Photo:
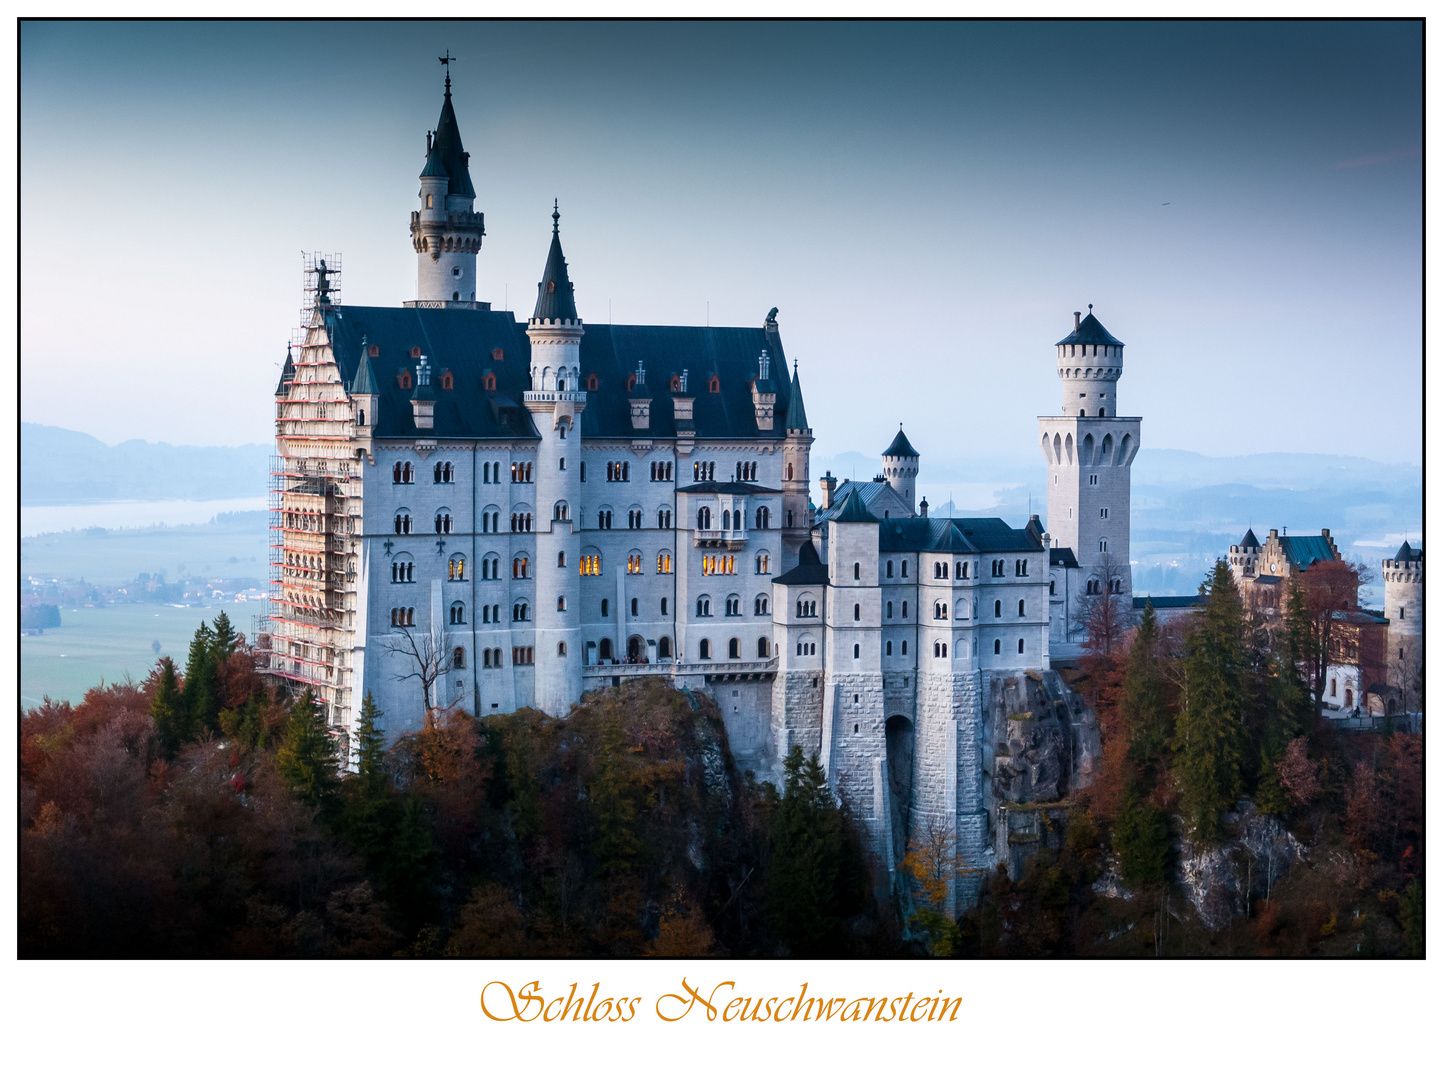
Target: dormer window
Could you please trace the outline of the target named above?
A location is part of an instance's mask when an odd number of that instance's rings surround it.
[[[499,362],[504,359],[504,353],[503,349],[498,347],[492,350],[491,357],[494,361]]]
[[[599,377],[594,373],[587,376],[586,388],[588,392],[596,392],[599,388]]]
[[[490,392],[494,392],[497,386],[495,374],[487,373],[482,380],[484,390]]]
[[[404,390],[408,390],[412,388],[412,376],[409,369],[403,368],[397,373],[397,384],[400,389]]]
[[[450,391],[454,390],[454,377],[448,368],[440,374],[440,384],[442,389],[446,391]]]
[[[375,345],[371,345],[368,350],[368,354],[371,358],[375,358],[379,356],[379,347]]]
[[[718,377],[714,375],[709,379],[708,386],[709,393],[718,394],[720,391],[720,382]]]
[[[636,376],[633,372],[628,378],[627,383],[627,389],[628,393],[632,392],[635,388],[636,384]]]
[[[421,348],[418,346],[413,346],[410,352],[411,359],[420,359],[422,354]]]
[[[554,294],[556,285],[554,281],[547,281],[547,291],[546,289],[548,295]]]
[[[680,375],[673,375],[670,381],[669,388],[672,393],[679,393],[682,389]]]

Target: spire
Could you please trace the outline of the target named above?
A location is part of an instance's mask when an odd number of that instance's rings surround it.
[[[1245,548],[1257,548],[1261,546],[1253,530],[1250,527],[1240,542],[1239,546]]]
[[[378,393],[375,380],[369,360],[369,347],[367,338],[363,336],[359,363],[349,391],[351,395],[374,395]]]
[[[803,399],[796,362],[794,360],[794,369],[785,424],[786,430],[809,430]]]
[[[554,204],[553,215],[553,233],[542,281],[538,283],[538,297],[532,320],[578,320],[573,287],[569,280],[566,263],[559,238],[559,205]]]
[[[877,519],[869,512],[860,496],[857,488],[853,487],[848,493],[841,505],[838,512],[831,520],[838,522],[857,523],[875,522]]]
[[[288,386],[294,379],[295,371],[291,348],[288,344],[287,352],[282,371],[277,387],[275,396],[284,398],[288,393]]]
[[[902,426],[899,422],[899,431],[890,445],[883,453],[883,457],[904,457],[919,458],[919,454],[910,444],[902,430]]]
[[[1112,336],[1092,313],[1090,304],[1087,316],[1079,320],[1072,334],[1058,342],[1057,346],[1068,345],[1100,345],[1123,346],[1122,342]],[[1081,314],[1074,312],[1075,317]]]
[[[476,194],[469,175],[469,154],[464,151],[451,98],[449,70],[448,66],[445,94],[440,117],[433,135],[423,176],[439,175],[438,169],[443,170],[449,181],[448,194],[474,199]]]

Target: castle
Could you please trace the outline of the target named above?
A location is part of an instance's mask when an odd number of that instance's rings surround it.
[[[524,323],[476,298],[476,259],[486,236],[447,81],[439,122],[430,134],[410,231],[418,263],[417,300],[394,309],[340,304],[334,263],[313,263],[305,331],[287,355],[277,394],[269,670],[315,691],[336,734],[347,739],[370,692],[391,728],[418,724],[427,708],[503,714],[527,706],[561,717],[589,690],[654,675],[719,702],[734,754],[771,776],[793,745],[820,754],[830,780],[856,813],[880,863],[895,869],[908,837],[941,829],[966,869],[983,870],[1008,835],[1004,802],[1055,791],[1060,778],[1009,763],[1078,721],[1053,716],[1068,694],[1049,667],[1053,649],[1076,647],[1078,606],[1090,595],[1117,594],[1130,606],[1129,471],[1140,441],[1140,419],[1118,415],[1123,345],[1089,312],[1055,348],[1064,404],[1038,423],[1049,483],[1048,522],[933,518],[913,501],[921,457],[900,431],[883,456],[883,475],[868,484],[822,479],[822,507],[812,506],[809,458],[813,437],[795,364],[789,373],[774,308],[757,328],[591,325],[582,319],[563,249],[557,207],[532,317]],[[955,900],[968,903],[980,876],[962,873]]]

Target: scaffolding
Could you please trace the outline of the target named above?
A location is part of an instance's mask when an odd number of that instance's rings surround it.
[[[325,308],[339,306],[341,302],[341,282],[342,258],[340,253],[302,252],[303,286],[303,304],[300,317],[302,326],[309,325],[312,311],[318,307]]]

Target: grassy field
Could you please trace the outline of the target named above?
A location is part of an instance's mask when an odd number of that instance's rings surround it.
[[[181,608],[141,604],[98,608],[61,608],[62,626],[39,635],[21,637],[20,692],[22,709],[38,704],[44,696],[78,702],[86,690],[102,681],[119,682],[128,675],[140,682],[161,655],[170,655],[182,668],[193,636],[201,621],[211,622],[223,609],[237,628],[250,637],[252,616],[266,614],[266,603],[227,603],[209,608]]]

